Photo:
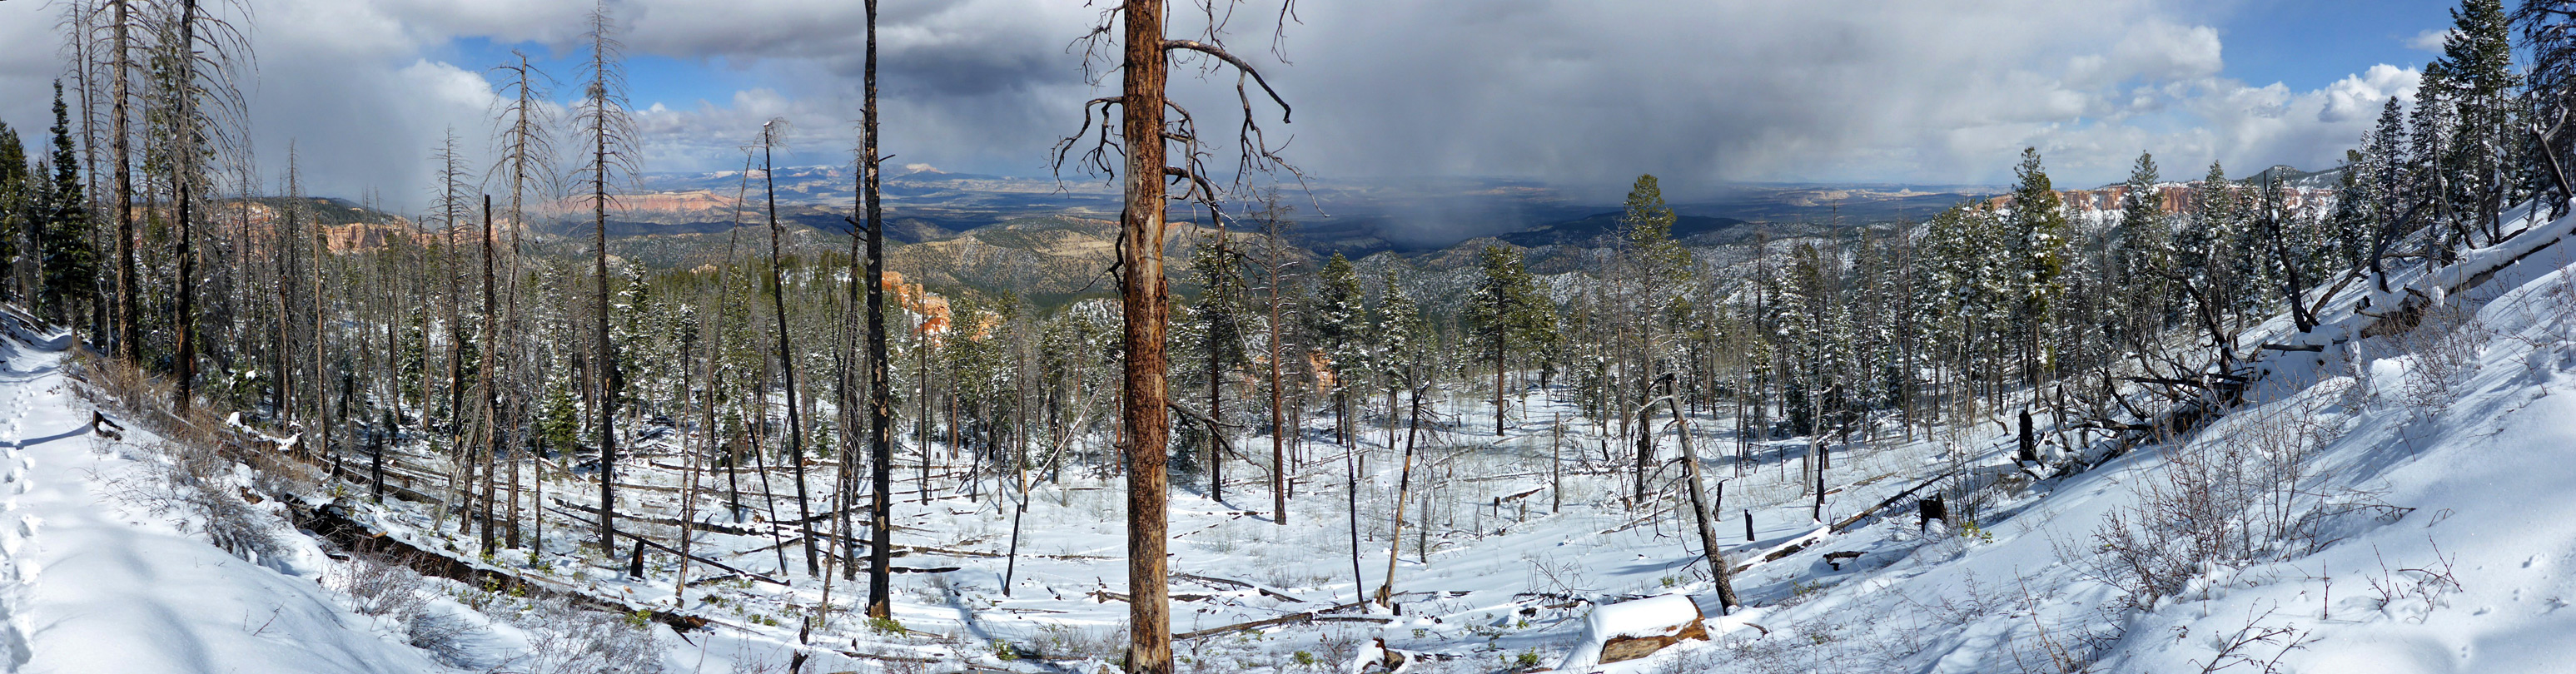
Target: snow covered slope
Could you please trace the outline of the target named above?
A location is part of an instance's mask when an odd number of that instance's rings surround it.
[[[370,630],[370,621],[343,608],[316,580],[329,562],[305,538],[282,537],[287,552],[257,565],[226,553],[186,530],[176,514],[157,514],[130,497],[152,467],[141,447],[154,439],[140,429],[130,429],[121,444],[92,435],[90,409],[69,390],[63,371],[69,339],[61,334],[31,335],[22,316],[0,317],[12,334],[0,341],[0,490],[0,556],[0,615],[0,662],[11,672],[448,672],[417,650]]]
[[[2036,482],[1998,504],[1966,535],[1913,536],[1911,522],[1883,522],[1754,570],[1738,582],[1758,596],[1792,588],[1762,621],[1768,632],[1747,628],[1605,671],[2203,672],[2576,672],[2576,526],[2576,346],[2576,245],[2565,241],[2576,217],[2543,223],[2525,218],[2505,228],[2523,233],[2441,270],[2397,272],[2387,293],[2348,292],[2321,311],[2322,325],[2302,335],[2281,318],[2248,334],[2247,344],[2322,345],[2321,352],[2268,350],[2249,401],[2178,441],[2146,446],[2081,474]],[[2409,296],[2425,307],[2412,330],[2390,315]],[[1866,553],[1836,572],[1820,560],[1829,549]]]

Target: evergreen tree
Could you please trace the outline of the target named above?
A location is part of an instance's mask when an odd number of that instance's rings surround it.
[[[2464,207],[2464,217],[2453,219],[2453,244],[2464,243],[2469,232],[2482,228],[2489,240],[2500,235],[2500,212],[2516,196],[2512,190],[2519,182],[2506,173],[2518,166],[2513,153],[2524,146],[2519,130],[2522,106],[2515,98],[2521,83],[2514,67],[2509,18],[2500,0],[2466,0],[2450,12],[2454,26],[2446,38],[2438,64],[2447,76],[2440,80],[2454,106],[2458,129],[2450,138],[2445,152],[2453,199]]]
[[[2372,182],[2365,167],[2370,161],[2362,149],[2346,150],[2346,166],[2337,185],[2337,197],[2333,212],[2328,218],[2331,260],[2337,267],[2358,268],[2365,263],[2377,225],[2373,207],[2377,200],[2371,192]]]
[[[27,237],[38,251],[39,309],[55,321],[71,322],[81,303],[94,299],[99,271],[99,256],[91,244],[88,201],[78,174],[79,163],[60,81],[55,82],[54,123],[50,131],[52,139],[52,164],[55,174],[39,223],[32,223]]]
[[[2131,310],[2123,327],[2124,336],[2150,340],[2168,324],[2170,299],[2167,284],[2173,262],[2173,232],[2159,185],[2159,170],[2150,154],[2141,152],[2122,193],[2122,216],[2115,243],[2116,281],[2124,288]]]
[[[2425,252],[2447,264],[2452,258],[2452,248],[2445,245],[2446,233],[2457,232],[2462,221],[2453,187],[2457,182],[2451,149],[2459,125],[2449,65],[2438,59],[2425,67],[2409,116],[2405,172],[2409,177],[2405,198],[2421,214],[2416,222],[2425,223],[2433,233],[2421,242]]]
[[[2037,148],[2026,148],[2015,174],[2018,180],[2010,217],[2013,249],[2022,257],[2013,264],[2015,297],[2020,301],[2015,325],[2025,346],[2024,357],[2025,376],[2035,385],[2051,358],[2042,341],[2049,324],[2052,305],[2063,289],[2062,279],[2070,252],[2071,230],[2060,199],[2044,169]]]
[[[1198,301],[1191,305],[1190,322],[1179,327],[1194,334],[1200,344],[1207,396],[1205,413],[1212,419],[1224,419],[1223,395],[1225,374],[1246,364],[1246,325],[1250,320],[1251,291],[1244,273],[1247,262],[1245,254],[1233,248],[1221,232],[1215,241],[1197,248],[1190,261],[1190,269],[1197,277],[1202,289]],[[1213,428],[1209,430],[1206,466],[1212,499],[1223,501],[1223,450]],[[1185,463],[1182,468],[1193,468]]]
[[[1496,435],[1504,433],[1504,397],[1507,387],[1505,378],[1510,358],[1516,352],[1537,351],[1547,346],[1557,334],[1552,305],[1538,292],[1519,249],[1502,245],[1487,245],[1479,253],[1480,276],[1460,316],[1470,328],[1479,332],[1482,356],[1493,364]]]
[[[1626,245],[1640,273],[1640,279],[1650,289],[1669,287],[1688,273],[1689,252],[1671,238],[1671,229],[1679,217],[1666,203],[1660,191],[1659,182],[1654,175],[1641,175],[1635,182],[1623,205],[1623,214],[1620,220]]]
[[[1413,382],[1426,374],[1423,370],[1432,347],[1429,321],[1422,314],[1418,303],[1404,286],[1398,268],[1391,266],[1381,275],[1382,289],[1380,302],[1374,317],[1375,360],[1389,387],[1400,387]]]
[[[2405,218],[2405,187],[2409,180],[2407,169],[2405,117],[2398,100],[2392,96],[2385,103],[2375,126],[2365,138],[2361,160],[2352,171],[2359,174],[2360,187],[2370,200],[2360,215],[2371,225],[2367,248],[2357,260],[2375,272],[2381,271],[2381,257],[2399,234],[2400,220]]]
[[[2203,297],[2223,294],[2228,284],[2230,255],[2225,246],[2233,241],[2237,208],[2233,184],[2225,178],[2221,164],[2213,161],[2208,172],[2191,190],[2191,200],[2185,224],[2176,234],[2175,270],[2179,280],[2202,293]]]
[[[1343,254],[1337,252],[1319,269],[1316,290],[1315,309],[1307,314],[1309,332],[1315,336],[1317,346],[1323,353],[1330,369],[1330,391],[1334,408],[1337,438],[1347,442],[1351,431],[1347,421],[1348,392],[1357,388],[1366,372],[1364,342],[1369,331],[1365,292],[1358,271]]]
[[[2527,138],[2529,150],[2522,159],[2522,169],[2558,196],[2550,201],[2553,214],[2563,213],[2567,200],[2576,196],[2566,193],[2567,162],[2576,152],[2576,124],[2569,121],[2576,113],[2576,0],[2524,0],[2511,18],[2519,31],[2529,60],[2524,89],[2530,94],[2528,114],[2534,115],[2535,132]]]
[[[39,214],[46,202],[39,188],[36,172],[30,168],[24,146],[18,134],[4,123],[0,123],[0,261],[14,262],[15,243],[21,233],[38,227],[42,221]],[[0,292],[5,292],[10,284],[0,284]]]

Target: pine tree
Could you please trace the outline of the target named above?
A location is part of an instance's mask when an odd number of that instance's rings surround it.
[[[1399,270],[1391,266],[1381,275],[1382,289],[1381,300],[1374,317],[1374,352],[1378,370],[1385,375],[1385,384],[1391,389],[1411,384],[1424,375],[1423,368],[1430,353],[1430,325],[1411,293],[1404,287]]]
[[[22,233],[37,228],[43,220],[39,214],[47,201],[40,192],[50,192],[49,186],[40,187],[36,172],[31,170],[23,143],[16,131],[0,122],[0,260],[10,261],[14,269],[14,244]],[[0,292],[5,292],[6,285],[0,285]]]
[[[1202,288],[1199,300],[1190,307],[1192,321],[1184,329],[1195,333],[1200,345],[1207,391],[1206,413],[1210,419],[1223,420],[1223,378],[1226,373],[1246,363],[1245,323],[1249,320],[1251,293],[1244,275],[1245,254],[1232,248],[1227,237],[1221,231],[1215,241],[1197,248],[1190,262],[1190,270],[1195,273]],[[1223,447],[1215,429],[1208,429],[1210,434],[1206,462],[1212,499],[1222,501]]]
[[[1487,245],[1479,253],[1480,276],[1460,316],[1469,327],[1480,333],[1482,354],[1494,367],[1494,402],[1496,435],[1504,433],[1504,400],[1509,357],[1517,351],[1526,351],[1541,347],[1556,334],[1553,310],[1539,293],[1518,249],[1502,245]]]
[[[2454,104],[2458,128],[2447,144],[2445,161],[2452,172],[2451,192],[2467,213],[2453,221],[2453,246],[2467,242],[2468,232],[2482,228],[2489,241],[2500,235],[2500,212],[2515,196],[2512,191],[2516,184],[2506,173],[2518,164],[2514,153],[2524,146],[2519,131],[2523,107],[2516,98],[2521,82],[2515,70],[2509,18],[2500,0],[2466,0],[2450,12],[2454,26],[2446,38],[2438,64],[2447,75],[2439,81]]]
[[[38,252],[39,309],[56,321],[72,322],[80,304],[94,298],[99,261],[89,237],[88,203],[79,174],[68,114],[63,97],[60,81],[55,82],[52,161],[55,174],[40,217],[27,236]]]
[[[2452,150],[2459,125],[2458,112],[2454,98],[2451,69],[2445,61],[2438,60],[2425,66],[2409,115],[2405,172],[2408,177],[2406,195],[2411,208],[2422,213],[2417,222],[2423,222],[2432,234],[2423,239],[2424,252],[2446,264],[2452,259],[2454,248],[2444,244],[2448,234],[2460,231],[2462,220],[2454,190],[2457,180]]]
[[[2550,200],[2553,215],[2563,213],[2568,200],[2576,196],[2569,193],[2566,161],[2576,154],[2576,111],[2576,0],[2524,0],[2511,16],[2529,56],[2525,89],[2530,95],[2528,114],[2534,115],[2527,139],[2529,150],[2522,159],[2522,170],[2533,175],[2558,195]]]
[[[2382,260],[2388,247],[2394,244],[2403,220],[2408,216],[2405,207],[2405,187],[2409,183],[2405,117],[2398,100],[2392,96],[2385,103],[2376,124],[2366,137],[2361,159],[2351,172],[2359,174],[2360,187],[2369,198],[2360,216],[2369,223],[2368,242],[2357,261],[2372,270],[2376,281],[2384,286],[2386,280]]]
[[[1368,332],[1365,290],[1357,270],[1343,254],[1337,252],[1319,269],[1314,310],[1308,314],[1309,332],[1313,334],[1330,367],[1332,403],[1334,407],[1337,439],[1349,443],[1351,430],[1348,423],[1348,392],[1357,387],[1366,371],[1364,343]]]
[[[2017,182],[2010,221],[2014,249],[2022,256],[2015,264],[2014,291],[2020,303],[2015,323],[2024,341],[2023,365],[2027,381],[2036,386],[2052,359],[2044,343],[2053,303],[2064,290],[2061,278],[2066,269],[2072,233],[2060,199],[2043,168],[2037,148],[2026,148],[2016,172]]]
[[[2151,154],[2141,152],[2122,193],[2122,216],[2116,239],[2117,283],[2127,290],[2127,300],[2130,304],[2124,337],[2150,340],[2168,324],[2169,295],[2167,285],[2172,264],[2173,233],[2161,190],[2159,172]]]

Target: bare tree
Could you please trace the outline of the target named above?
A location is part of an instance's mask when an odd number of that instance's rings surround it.
[[[1208,175],[1192,116],[1165,94],[1174,52],[1196,53],[1230,65],[1238,74],[1237,94],[1244,110],[1238,139],[1241,156],[1237,173],[1286,168],[1270,146],[1263,141],[1243,79],[1259,84],[1287,119],[1289,108],[1253,67],[1225,50],[1220,37],[1232,2],[1202,1],[1206,16],[1206,40],[1166,39],[1167,0],[1128,0],[1102,12],[1102,19],[1084,38],[1087,63],[1104,60],[1115,44],[1122,93],[1086,102],[1084,126],[1058,145],[1055,161],[1059,170],[1076,147],[1095,137],[1079,162],[1084,168],[1119,176],[1124,185],[1117,263],[1125,348],[1121,428],[1129,485],[1129,581],[1131,600],[1129,672],[1166,674],[1172,670],[1166,559],[1169,423],[1166,342],[1169,308],[1163,256],[1166,235],[1167,181],[1184,181],[1182,198],[1200,200],[1216,212],[1218,194]],[[1122,115],[1114,134],[1106,116],[1112,106]],[[1282,2],[1281,23],[1289,21],[1293,0]],[[1098,126],[1091,122],[1091,111],[1096,105],[1104,114]],[[1111,166],[1112,155],[1123,156],[1123,166]],[[1172,126],[1166,112],[1178,113],[1178,125]],[[1177,166],[1172,162],[1175,143],[1179,149]]]
[[[1272,459],[1271,482],[1274,499],[1274,525],[1285,526],[1288,521],[1287,505],[1289,493],[1287,474],[1290,465],[1285,450],[1285,438],[1291,431],[1284,413],[1283,360],[1292,356],[1285,343],[1294,313],[1291,270],[1299,261],[1289,252],[1285,234],[1291,223],[1285,218],[1290,207],[1280,204],[1275,190],[1259,196],[1256,218],[1261,224],[1264,241],[1262,262],[1267,286],[1267,350]]]
[[[868,435],[872,501],[869,516],[869,587],[865,614],[873,618],[890,618],[892,469],[891,422],[892,408],[883,287],[885,269],[880,184],[882,160],[879,155],[877,65],[877,0],[865,0],[866,26],[864,92],[859,169],[865,224],[865,275],[853,279],[865,288],[867,357]]]
[[[800,532],[809,576],[821,574],[810,512],[807,483],[802,447],[803,437],[796,372],[797,353],[791,347],[781,268],[783,231],[777,217],[773,153],[785,128],[784,119],[773,119],[762,126],[761,143],[766,203],[771,242],[767,283],[776,324],[776,345],[786,398],[785,412],[789,423],[786,444],[794,470]]]
[[[236,149],[230,130],[243,121],[245,105],[234,85],[234,77],[250,56],[247,41],[232,22],[203,12],[197,0],[180,0],[175,16],[162,25],[170,41],[163,45],[160,100],[168,106],[166,119],[177,136],[168,139],[164,156],[175,201],[176,315],[172,407],[183,416],[190,410],[197,355],[196,340],[197,264],[194,243],[197,225],[196,201],[209,181],[206,171],[213,158]]]
[[[1710,568],[1711,577],[1717,589],[1722,610],[1730,610],[1740,605],[1732,584],[1731,569],[1714,530],[1713,510],[1716,506],[1707,500],[1702,475],[1702,464],[1692,442],[1693,429],[1688,416],[1682,409],[1679,396],[1674,393],[1675,378],[1669,375],[1663,380],[1667,390],[1663,400],[1670,408],[1675,420],[1674,425],[1684,457],[1688,493],[1705,559]]]
[[[134,97],[131,79],[134,70],[132,34],[136,19],[131,9],[132,0],[112,0],[114,11],[111,29],[111,152],[114,163],[116,211],[115,249],[118,267],[115,307],[115,353],[120,361],[130,366],[138,362],[134,322],[137,270],[133,214],[135,186],[132,171],[134,165],[130,142],[133,136],[130,103]]]
[[[525,206],[530,191],[541,189],[554,174],[547,161],[555,155],[542,101],[547,97],[541,81],[549,78],[531,65],[526,54],[515,51],[516,63],[493,68],[504,76],[499,87],[508,96],[496,99],[496,117],[503,127],[497,136],[495,172],[501,173],[508,183],[507,229],[511,237],[511,287],[504,313],[514,325],[518,319],[517,288],[518,233],[526,223]],[[520,539],[519,460],[510,461],[507,539],[509,546],[517,549]],[[487,349],[517,342],[516,331],[487,331]],[[514,407],[526,403],[524,394],[512,397]],[[486,232],[487,259],[492,245],[492,232]],[[533,512],[540,524],[544,516],[542,505]],[[499,362],[508,363],[516,349]],[[517,424],[499,424],[505,428],[515,428]]]
[[[574,174],[593,212],[595,307],[591,366],[595,371],[597,437],[600,445],[599,474],[600,493],[599,528],[602,555],[615,555],[614,495],[616,452],[615,415],[622,381],[614,342],[610,339],[611,291],[609,285],[606,222],[610,185],[632,174],[632,120],[628,113],[621,64],[621,43],[614,38],[605,0],[600,1],[588,18],[592,48],[583,100],[576,106],[579,130],[591,146],[589,161]]]

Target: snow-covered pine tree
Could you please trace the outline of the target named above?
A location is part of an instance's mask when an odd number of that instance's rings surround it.
[[[2517,98],[2521,84],[2513,62],[2510,21],[2501,0],[2464,0],[2452,11],[2453,27],[2444,40],[2443,52],[2437,63],[2447,75],[2440,80],[2453,104],[2458,126],[2445,151],[2450,190],[2463,215],[2453,220],[2448,235],[2452,247],[2469,242],[2472,233],[2482,233],[2489,242],[2500,236],[2501,210],[2516,197],[2517,179],[2508,173],[2521,165],[2516,155],[2525,146],[2518,131],[2525,107]]]
[[[2171,322],[2173,305],[2169,283],[2174,262],[2172,221],[2166,212],[2159,171],[2151,154],[2142,152],[2134,163],[2131,174],[2123,185],[2122,212],[2112,250],[2116,265],[2113,281],[2125,291],[2123,299],[2127,306],[2118,325],[2121,332],[2113,337],[2126,345],[2154,340]]]
[[[1331,403],[1334,409],[1336,440],[1346,444],[1351,441],[1348,393],[1360,386],[1365,369],[1364,339],[1368,329],[1365,291],[1357,270],[1344,254],[1336,252],[1318,271],[1312,310],[1307,313],[1308,331],[1316,337],[1318,347],[1323,353],[1331,373]]]
[[[1479,276],[1460,314],[1466,327],[1476,332],[1478,354],[1494,368],[1493,394],[1495,433],[1504,434],[1508,363],[1513,354],[1541,349],[1556,333],[1553,309],[1544,296],[1538,292],[1519,248],[1495,244],[1483,247],[1479,253]]]
[[[2046,346],[2053,304],[2063,291],[2063,275],[2068,263],[2072,232],[2061,201],[2043,167],[2040,153],[2032,146],[2025,149],[2015,173],[2018,181],[2009,217],[2012,248],[2020,258],[2014,261],[2013,296],[2019,301],[2014,320],[2024,382],[2034,386],[2046,379],[2054,356]]]

